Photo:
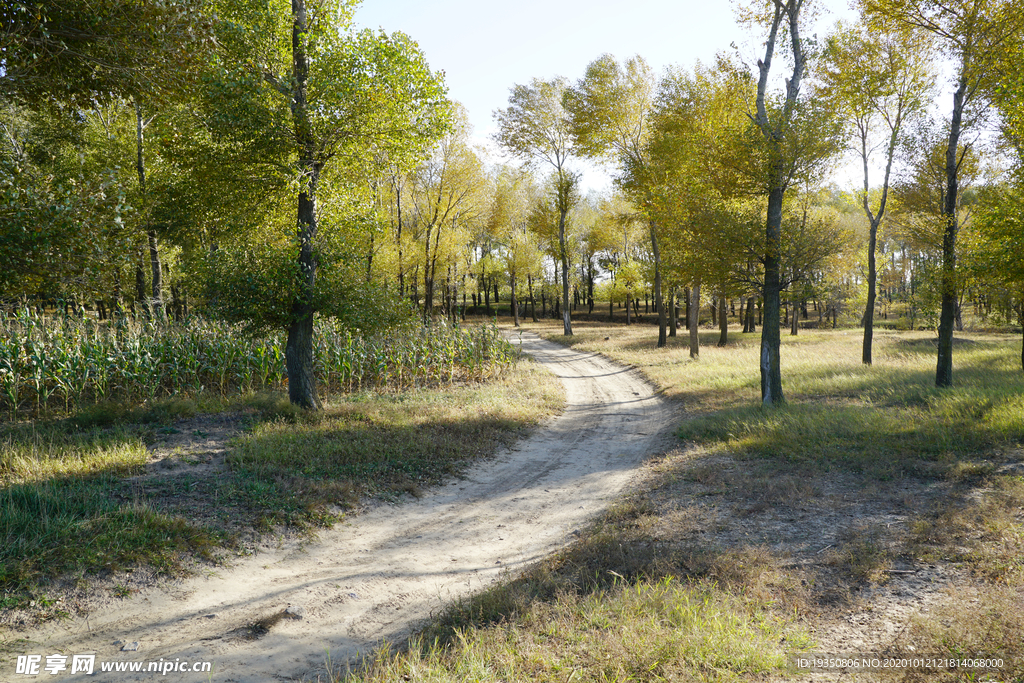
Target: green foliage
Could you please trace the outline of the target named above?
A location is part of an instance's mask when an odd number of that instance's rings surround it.
[[[131,213],[125,190],[113,168],[93,165],[89,154],[78,154],[88,140],[89,126],[85,120],[68,121],[68,111],[56,108],[35,112],[8,103],[0,114],[0,124],[6,132],[5,143],[0,150],[0,244],[0,296],[11,297],[37,294],[70,297],[90,294],[100,287],[108,270],[118,264],[127,245],[121,234],[125,218]]]
[[[211,40],[210,4],[202,0],[170,0],[166,2],[124,2],[116,0],[30,0],[26,2],[5,3],[3,11],[4,28],[0,43],[4,56],[4,73],[0,83],[0,92],[5,96],[38,103],[55,100],[88,105],[96,96],[145,94],[151,96],[180,90],[203,55],[203,49]]]
[[[1024,186],[994,188],[989,193],[977,219],[977,252],[976,259],[989,279],[998,279],[1012,287],[1020,288],[1024,287],[1024,209]]]

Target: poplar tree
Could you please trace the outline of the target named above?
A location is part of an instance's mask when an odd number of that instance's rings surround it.
[[[515,85],[511,90],[508,107],[494,112],[499,127],[494,139],[511,154],[531,166],[541,165],[550,167],[553,173],[554,205],[557,218],[558,256],[561,272],[563,330],[565,336],[572,336],[569,278],[569,249],[566,237],[567,219],[569,212],[578,200],[579,175],[569,168],[570,160],[581,153],[573,131],[570,112],[565,105],[569,85],[565,78],[557,77],[549,81],[533,79],[530,85]]]
[[[874,21],[887,22],[933,36],[942,50],[955,64],[951,110],[945,150],[945,188],[941,210],[942,223],[941,304],[935,386],[948,388],[953,382],[952,362],[953,340],[957,303],[957,239],[961,224],[958,205],[961,167],[976,142],[965,135],[979,127],[986,116],[986,105],[999,86],[1000,60],[1014,48],[1024,30],[1024,3],[1019,0],[864,0],[866,15]]]

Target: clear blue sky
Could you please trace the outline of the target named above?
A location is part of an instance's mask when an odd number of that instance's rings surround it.
[[[659,73],[666,65],[677,64],[690,68],[698,60],[710,64],[719,51],[730,51],[733,41],[741,47],[741,55],[753,62],[757,48],[749,31],[735,22],[733,4],[727,0],[709,0],[705,2],[657,0],[520,0],[516,3],[463,0],[365,0],[355,15],[356,26],[402,31],[418,42],[433,70],[444,70],[450,96],[466,106],[477,138],[482,142],[494,128],[492,112],[507,105],[509,89],[515,84],[560,75],[575,80],[581,77],[588,63],[607,51],[622,60],[638,53]],[[822,32],[838,18],[852,19],[845,0],[824,0],[830,11],[817,25]],[[593,188],[603,183],[589,173],[585,183]]]

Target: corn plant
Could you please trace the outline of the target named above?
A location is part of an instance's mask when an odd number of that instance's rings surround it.
[[[284,341],[280,334],[257,338],[244,334],[238,327],[197,317],[184,322],[145,322],[124,318],[109,323],[71,317],[44,317],[25,309],[13,318],[0,319],[0,409],[8,414],[70,412],[88,403],[109,400],[138,403],[169,395],[215,391],[221,394],[281,388],[285,380]],[[320,382],[326,391],[343,392],[363,389],[398,390],[458,381],[480,381],[501,373],[518,359],[515,349],[503,340],[494,326],[466,330],[446,323],[404,327],[385,334],[362,336],[329,321],[318,321],[314,364]]]

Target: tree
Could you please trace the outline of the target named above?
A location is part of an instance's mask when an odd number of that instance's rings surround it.
[[[906,122],[924,111],[930,101],[932,74],[929,42],[910,32],[878,27],[871,34],[864,25],[851,29],[842,28],[827,39],[822,78],[821,92],[832,99],[847,124],[863,169],[862,209],[869,222],[867,298],[863,320],[864,332],[861,362],[872,364],[872,344],[877,280],[876,249],[879,226],[885,217],[889,195],[891,171],[898,147],[904,137]],[[884,163],[883,179],[873,209],[869,173],[870,158],[880,147]],[[883,140],[877,140],[879,126],[884,130]]]
[[[345,0],[251,3],[240,0],[227,5],[221,31],[223,71],[211,89],[214,94],[214,122],[223,136],[242,146],[253,146],[253,157],[269,172],[288,175],[295,208],[295,222],[288,238],[292,261],[286,289],[290,293],[287,308],[257,323],[284,322],[288,335],[286,351],[290,401],[306,409],[319,408],[313,362],[313,321],[315,313],[339,314],[345,297],[326,295],[318,284],[318,272],[325,259],[344,257],[344,223],[359,225],[357,206],[341,200],[340,224],[331,225],[330,234],[321,236],[318,192],[344,193],[352,173],[366,172],[358,166],[381,155],[395,160],[422,152],[447,128],[449,108],[441,78],[430,71],[416,45],[406,35],[345,31],[353,5]],[[323,273],[329,277],[345,271],[341,263]],[[320,187],[325,180],[333,187]]]
[[[748,138],[750,124],[744,112],[751,93],[749,78],[732,70],[708,69],[698,65],[692,74],[681,71],[671,71],[660,83],[649,143],[649,157],[644,167],[630,166],[623,185],[643,197],[649,215],[659,224],[666,238],[662,258],[679,283],[689,286],[690,355],[695,358],[699,356],[698,318],[701,284],[716,288],[723,299],[738,261],[744,261],[751,241],[747,222],[739,216],[739,199],[754,190],[746,178],[751,150]]]
[[[5,2],[0,13],[0,47],[3,67],[0,79],[0,94],[31,103],[55,101],[86,105],[97,95],[156,96],[182,91],[206,55],[204,49],[212,44],[212,18],[207,12],[211,4],[203,0],[181,0],[124,2],[119,0],[30,0],[26,2]]]
[[[957,285],[957,237],[961,224],[958,214],[960,167],[975,141],[962,142],[963,135],[983,122],[986,102],[996,89],[999,59],[1011,49],[1024,30],[1024,4],[1016,0],[864,0],[867,17],[877,22],[889,22],[934,36],[955,65],[953,100],[945,152],[945,193],[941,211],[942,223],[941,305],[936,374],[936,387],[952,386],[952,363],[953,335],[958,298]]]
[[[543,164],[550,166],[553,174],[554,204],[557,217],[558,253],[561,269],[563,329],[566,336],[572,336],[569,291],[569,251],[566,238],[567,215],[578,199],[579,176],[568,167],[570,160],[580,152],[573,134],[571,116],[565,105],[568,84],[565,78],[557,77],[549,81],[533,79],[530,85],[515,85],[511,90],[508,107],[494,112],[499,127],[493,139],[514,156],[532,166]]]
[[[526,277],[532,290],[532,276],[540,273],[540,251],[530,229],[530,217],[535,198],[539,191],[530,175],[522,171],[502,166],[497,172],[494,182],[494,192],[487,221],[487,231],[501,246],[511,293],[510,304],[515,327],[519,327],[519,302],[518,291],[522,278]]]
[[[112,167],[94,162],[96,146],[91,139],[94,128],[86,117],[69,122],[60,113],[7,103],[0,113],[0,239],[0,297],[20,297],[39,294],[72,298],[95,295],[115,282],[129,248],[125,240],[125,223],[131,214],[125,185]]]
[[[654,275],[654,295],[659,324],[658,348],[667,345],[667,316],[662,293],[661,248],[658,223],[651,213],[652,206],[651,187],[634,181],[643,174],[649,162],[649,144],[655,100],[656,84],[652,70],[641,57],[635,56],[620,65],[612,55],[605,54],[589,64],[585,75],[569,92],[566,103],[572,114],[574,133],[580,145],[581,153],[592,158],[614,158],[620,169],[619,183],[633,191],[631,198],[641,211],[645,211],[652,252]]]
[[[486,211],[486,181],[480,159],[469,144],[470,126],[462,106],[456,106],[452,128],[438,143],[427,160],[414,172],[411,184],[413,198],[412,217],[413,229],[419,233],[423,244],[424,320],[428,319],[434,306],[435,287],[438,280],[438,264],[451,265],[454,256],[448,239],[442,249],[442,232],[454,233],[484,215]],[[448,253],[442,259],[442,250]]]
[[[760,361],[762,402],[765,406],[783,403],[780,361],[780,312],[782,219],[785,193],[801,172],[812,168],[834,153],[827,117],[800,99],[800,91],[808,60],[800,30],[801,15],[806,12],[806,0],[770,0],[765,18],[768,28],[764,58],[758,61],[756,108],[752,118],[763,138],[766,163],[763,185],[767,198],[767,210],[765,226],[764,279],[764,320],[762,328]],[[776,104],[769,100],[769,79],[780,29],[788,31],[793,70],[785,81],[784,98]]]
[[[997,189],[982,210],[977,220],[978,262],[990,279],[1004,286],[1011,294],[1012,306],[1017,318],[1016,323],[1024,328],[1024,259],[1020,258],[1024,250],[1024,194],[1019,183],[1017,186],[1005,186]],[[1024,371],[1024,341],[1022,341],[1021,366]]]

